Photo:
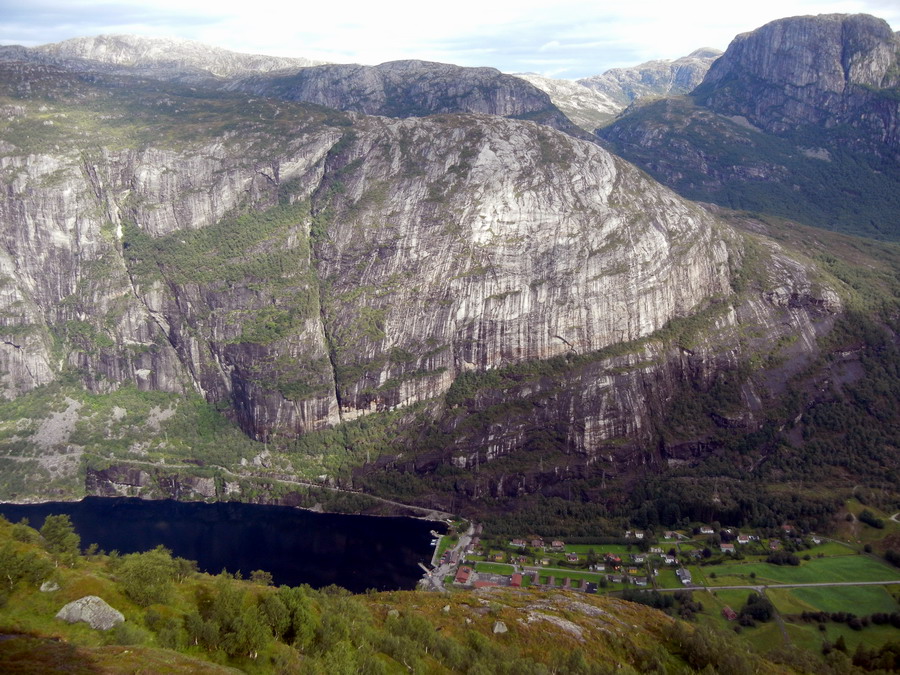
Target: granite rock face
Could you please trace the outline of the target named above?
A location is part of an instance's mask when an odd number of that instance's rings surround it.
[[[900,84],[900,40],[885,21],[871,16],[833,14],[782,19],[736,37],[722,57],[714,63],[694,95],[701,104],[721,114],[744,116],[752,125],[777,134],[810,125],[824,129],[847,123],[863,132],[867,138],[856,141],[874,151],[880,145],[890,146],[895,154],[900,144],[900,103],[892,93]]]
[[[431,401],[435,420],[456,425],[453,411],[444,417],[442,398],[459,378],[526,363],[581,357],[612,346],[643,340],[714,305],[728,309],[691,353],[649,345],[615,366],[601,364],[523,386],[512,398],[537,397],[513,419],[474,429],[446,451],[455,465],[469,467],[519,451],[535,431],[565,424],[562,445],[585,461],[597,461],[605,444],[626,435],[634,442],[608,461],[623,464],[646,461],[634,448],[650,442],[653,416],[685,379],[711,380],[750,354],[737,340],[745,325],[774,342],[790,331],[803,334],[802,353],[815,352],[815,336],[841,307],[835,294],[814,281],[815,272],[781,252],[766,259],[775,280],[762,296],[738,297],[733,284],[746,260],[745,241],[735,230],[595,144],[534,122],[505,118],[529,113],[519,93],[530,85],[498,73],[416,63],[347,71],[316,67],[314,79],[285,78],[285,90],[261,101],[209,89],[209,99],[160,84],[33,63],[3,62],[3,85],[24,103],[5,105],[0,150],[0,369],[3,396],[13,398],[45,384],[76,376],[88,390],[102,394],[132,383],[139,389],[197,393],[228,410],[248,435],[259,440],[289,438],[369,414]],[[344,83],[340,100],[322,102],[397,115],[401,119],[340,112],[284,100],[295,86],[330,95],[329,76]],[[110,469],[95,490],[107,494],[138,494],[154,479],[150,471]],[[214,483],[186,479],[170,486],[175,495],[207,498],[217,494]],[[441,90],[454,110],[468,107],[479,112],[419,116],[403,102],[421,101],[429,112],[442,109]],[[490,392],[474,399],[474,409],[494,406]],[[549,110],[546,96],[537,92],[531,111]],[[748,420],[759,398],[749,391],[744,399]],[[242,80],[241,87],[270,86],[273,79]],[[83,117],[85,100],[102,110]]]
[[[124,615],[97,596],[85,596],[66,605],[57,613],[56,617],[69,623],[84,622],[94,629],[106,631],[125,621]]]
[[[689,198],[795,219],[806,224],[882,239],[900,238],[894,215],[900,207],[900,69],[900,42],[886,22],[867,15],[823,15],[782,19],[735,38],[725,53],[713,63],[702,84],[688,96],[636,103],[613,123],[597,132],[613,150]]]
[[[227,85],[228,89],[256,95],[313,103],[347,111],[400,118],[446,113],[481,113],[506,117],[528,118],[579,136],[584,134],[554,106],[547,94],[530,83],[492,68],[466,68],[455,65],[413,60],[389,62],[375,66],[348,64],[332,64],[304,69],[290,75],[254,76],[237,80]]]

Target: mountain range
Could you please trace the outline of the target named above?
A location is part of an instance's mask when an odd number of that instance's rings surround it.
[[[687,516],[738,522],[825,521],[837,492],[803,492],[788,500],[777,485],[786,479],[839,491],[855,484],[897,485],[897,245],[833,232],[898,239],[898,36],[882,21],[864,15],[786,18],[736,38],[723,55],[705,49],[673,62],[654,62],[569,84],[417,60],[362,67],[243,55],[196,45],[123,37],[84,38],[38,48],[0,47],[0,332],[3,499],[71,497],[86,493],[289,501],[293,491],[336,488],[508,522],[540,513],[549,527],[579,529],[590,517],[671,524]]]

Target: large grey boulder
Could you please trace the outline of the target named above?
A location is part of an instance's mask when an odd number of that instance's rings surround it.
[[[88,623],[93,629],[108,630],[125,621],[123,614],[112,607],[98,596],[86,596],[65,605],[57,614],[56,618],[72,623],[80,621]]]

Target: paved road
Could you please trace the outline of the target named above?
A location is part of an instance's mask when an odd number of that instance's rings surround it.
[[[779,584],[737,585],[707,586],[702,586],[692,585],[669,588],[659,588],[653,590],[664,591],[691,590],[706,590],[711,592],[718,590],[754,590],[761,593],[764,589],[816,587],[857,586],[867,586],[871,585],[878,586],[900,584],[900,580],[896,580],[884,581],[864,581],[832,582],[791,583]]]

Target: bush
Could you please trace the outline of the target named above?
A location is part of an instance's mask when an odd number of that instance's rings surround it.
[[[125,556],[119,570],[123,587],[127,595],[138,604],[145,607],[152,604],[169,602],[172,594],[172,586],[177,572],[177,568],[169,550],[161,546],[149,552],[137,554],[132,554]]]

